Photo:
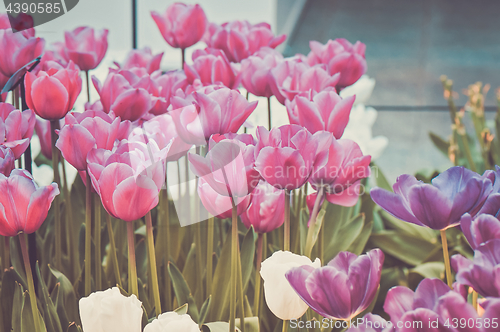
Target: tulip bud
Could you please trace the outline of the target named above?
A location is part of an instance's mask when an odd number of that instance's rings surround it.
[[[96,68],[102,60],[107,50],[108,46],[107,37],[108,33],[107,29],[96,31],[90,27],[79,27],[70,32],[66,31],[65,36],[66,55],[68,59],[73,61],[82,71],[86,71]]]
[[[264,282],[264,291],[266,303],[271,311],[280,319],[285,320],[297,319],[303,315],[307,310],[308,306],[296,293],[288,282],[285,277],[286,272],[295,267],[306,266],[313,269],[321,267],[321,261],[317,258],[313,263],[308,257],[295,254],[285,251],[277,251],[269,258],[262,262],[260,274]]]

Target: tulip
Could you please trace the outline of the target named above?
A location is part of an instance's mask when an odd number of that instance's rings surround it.
[[[0,29],[0,49],[3,50],[0,56],[0,73],[10,78],[15,72],[42,54],[44,49],[45,43],[44,39],[38,37],[34,37],[34,30],[31,29],[16,33],[9,29]]]
[[[199,4],[191,5],[180,3],[174,3],[168,7],[165,13],[161,14],[157,12],[151,12],[152,17],[166,42],[172,47],[177,48],[185,49],[197,43],[203,36],[208,22],[205,13]]]
[[[107,114],[103,112],[91,112],[94,114],[87,114],[89,111],[82,113],[69,113],[65,118],[65,124],[58,133],[59,137],[56,143],[56,147],[60,150],[65,160],[78,170],[82,171],[87,169],[87,154],[94,148],[99,149],[112,150],[118,137],[120,122],[120,117],[113,119]]]
[[[307,181],[319,155],[324,157],[325,153],[318,154],[327,148],[330,141],[331,135],[325,132],[319,132],[313,135],[304,128],[297,125],[285,125],[278,128],[274,128],[270,131],[261,126],[257,127],[257,141],[256,160],[255,165],[256,169],[267,182],[278,189],[283,189],[290,190],[299,188]]]
[[[241,216],[242,221],[247,228],[253,227],[257,233],[261,234],[270,232],[278,228],[283,224],[284,218],[284,191],[275,188],[266,182],[261,180],[251,195],[251,202],[248,208]]]
[[[155,83],[158,87],[159,91],[159,96],[165,100],[165,104],[162,105],[163,109],[153,108],[149,112],[155,115],[159,115],[164,113],[167,111],[167,107],[170,105],[170,101],[171,97],[175,95],[178,90],[183,91],[187,88],[188,84],[187,78],[185,73],[181,70],[174,70],[161,75],[151,75],[151,77]]]
[[[273,94],[271,87],[273,78],[270,73],[270,71],[283,61],[283,57],[280,53],[273,49],[268,47],[263,47],[253,55],[241,61],[241,74],[243,87],[249,92],[256,96],[265,97],[270,98]]]
[[[295,97],[293,102],[285,101],[289,118],[291,124],[295,124],[300,125],[306,128],[312,133],[323,130],[331,132],[335,138],[339,139],[342,135],[348,123],[351,110],[355,97],[353,96],[342,99],[334,90],[326,90],[316,93],[312,90],[304,96],[300,94]]]
[[[388,332],[395,331],[394,325],[378,315],[373,314],[368,312],[364,317],[358,318],[354,321],[355,325],[351,325],[345,332]],[[342,326],[347,327],[350,325],[349,322],[343,322]]]
[[[65,39],[66,55],[68,60],[72,60],[82,71],[88,71],[97,67],[104,57],[108,47],[107,37],[108,33],[107,29],[96,31],[90,27],[79,27],[70,32],[66,30],[65,35]]]
[[[114,217],[126,221],[132,221],[143,217],[158,204],[158,195],[164,183],[165,171],[162,161],[169,149],[160,150],[154,141],[150,141],[147,145],[139,142],[132,142],[122,141],[115,151],[94,148],[87,154],[87,163],[93,187],[99,195],[106,211]],[[153,159],[151,161],[148,149],[151,149]]]
[[[65,68],[68,66],[69,62],[66,55],[66,48],[64,42],[55,42],[50,45],[49,49],[46,49],[43,55],[40,63],[35,69],[41,68],[41,70],[46,71],[53,66],[46,65],[51,62],[57,62],[61,67]]]
[[[470,286],[481,295],[485,297],[491,296],[494,297],[500,297],[500,239],[492,239],[481,245],[475,249],[473,261],[471,261],[459,254],[452,256],[452,267],[457,273],[456,278],[459,283]]]
[[[11,149],[4,146],[0,146],[0,173],[8,177],[13,169],[15,168],[15,159],[14,154]]]
[[[192,171],[199,177],[204,179],[218,194],[235,198],[245,196],[251,193],[258,183],[259,176],[254,167],[255,162],[254,155],[254,151],[255,147],[252,143],[244,142],[244,138],[239,138],[240,135],[232,136],[215,135],[210,141],[210,149],[205,158],[199,155],[189,154],[189,160]]]
[[[5,85],[9,79],[9,77],[5,76],[1,73],[0,74],[0,91],[2,91]],[[7,93],[3,93],[5,94],[0,94],[0,103],[6,100],[7,96]]]
[[[311,41],[309,43],[311,50],[307,58],[309,64],[314,65],[319,63],[327,65],[331,75],[338,73],[340,73],[340,79],[336,85],[340,89],[352,85],[367,71],[367,64],[365,58],[365,53],[366,45],[358,41],[354,45],[345,39],[340,38],[335,40],[330,40],[324,45],[316,41]]]
[[[128,297],[121,294],[117,286],[103,291],[98,291],[80,299],[79,304],[80,317],[82,322],[83,332],[100,332],[119,331],[138,332],[142,331],[141,324],[143,312],[140,302],[134,294]]]
[[[9,20],[9,15],[8,17],[7,13],[0,13],[0,29],[11,29],[10,21]]]
[[[193,61],[193,65],[184,64],[184,69],[189,84],[192,84],[197,78],[204,85],[209,85],[220,82],[225,86],[231,89],[236,89],[241,81],[238,73],[232,66],[223,51],[216,49],[207,48],[204,50],[195,50],[192,57]]]
[[[127,55],[122,65],[116,62],[115,63],[119,70],[123,69],[128,70],[134,68],[145,68],[148,74],[151,74],[156,71],[160,69],[160,64],[164,53],[163,52],[153,56],[151,49],[149,47],[145,47],[139,50],[135,49],[131,50]]]
[[[291,58],[284,61],[271,70],[271,74],[273,77],[271,88],[273,93],[281,104],[285,105],[285,99],[293,100],[296,95],[302,92],[306,92],[312,89],[313,91],[318,92],[322,91],[330,87],[335,87],[339,80],[339,74],[330,75],[326,70],[323,65],[318,65],[311,67],[297,58]]]
[[[200,92],[192,93],[193,103],[180,97],[172,97],[171,102],[174,110],[170,112],[176,126],[177,132],[182,139],[188,144],[205,145],[209,138],[214,134],[236,133],[257,105],[257,101],[249,102],[238,91],[225,88],[221,88],[205,94]]]
[[[491,215],[485,214],[481,214],[477,216],[473,219],[469,214],[465,214],[460,221],[460,225],[463,232],[466,238],[473,250],[476,250],[481,244],[485,243],[490,240],[496,239],[500,239],[500,221],[495,217]]]
[[[372,156],[372,161],[380,157],[380,156],[388,145],[388,139],[384,136],[380,136],[372,137],[372,128],[375,122],[377,115],[377,111],[371,107],[366,107],[363,105],[357,105],[352,108],[348,124],[345,128],[342,138],[350,139],[356,142],[360,147],[363,154]],[[341,91],[341,97],[343,92],[347,90],[347,88]],[[356,98],[355,105],[358,98],[357,96]]]
[[[110,72],[102,86],[97,78],[93,76],[92,79],[95,87],[100,96],[103,108],[106,113],[112,111],[123,120],[136,121],[146,114],[154,105],[156,101],[149,92],[149,85],[150,81],[149,77],[143,79],[139,77],[131,71],[127,70],[121,70],[115,73]]]
[[[55,196],[59,194],[59,190],[57,184],[53,183],[51,185],[39,188],[28,171],[14,168],[8,177],[0,173],[0,201],[3,213],[0,217],[0,235],[7,236],[14,236],[21,232],[30,234],[36,231],[41,225],[45,219],[51,204]],[[15,200],[11,199],[15,196]]]
[[[307,268],[316,269],[321,267],[321,262],[317,257],[313,263],[307,256],[302,256],[286,251],[276,251],[267,259],[262,262],[260,274],[264,282],[264,294],[267,305],[273,314],[283,320],[287,320],[296,319],[302,316],[306,311],[308,306],[297,294],[292,287],[287,281],[285,276],[291,269],[300,267]]]
[[[161,332],[172,331],[195,332],[199,332],[200,330],[198,326],[192,319],[188,314],[179,314],[175,312],[167,312],[160,315],[144,327],[144,332]]]
[[[224,51],[228,59],[232,62],[239,62],[253,54],[263,47],[269,47],[273,49],[286,40],[286,35],[274,36],[270,25],[264,22],[253,25],[246,21],[233,21],[224,23],[220,26],[216,24],[212,23],[208,30],[204,39],[209,47],[220,49]]]
[[[22,112],[16,109],[10,104],[4,103],[0,103],[0,145],[11,149],[14,154],[15,159],[19,159],[29,145],[33,133],[36,120],[35,114],[30,110],[28,109]]]
[[[220,219],[231,218],[232,214],[232,202],[233,198],[220,194],[213,189],[210,184],[206,182],[204,178],[199,178],[198,187],[198,194],[203,205],[208,212],[212,215]],[[237,215],[242,215],[247,209],[251,201],[251,195],[248,195],[240,197],[235,197],[237,210]]]
[[[33,110],[36,114],[45,119],[50,120],[58,120],[66,115],[72,108],[81,90],[82,81],[79,76],[79,72],[71,60],[67,68],[60,69],[50,68],[47,72],[41,71],[36,75],[32,73],[28,72],[25,77],[26,95],[26,102],[29,108]]]
[[[340,252],[327,266],[321,267],[300,266],[292,268],[286,273],[286,277],[292,287],[306,304],[316,312],[323,316],[331,319],[350,320],[366,309],[374,299],[379,286],[384,258],[383,252],[379,249],[374,249],[359,257],[349,252]]]

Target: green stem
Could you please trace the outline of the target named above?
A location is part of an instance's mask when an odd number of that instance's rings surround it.
[[[77,235],[74,229],[74,222],[72,214],[72,210],[71,193],[69,187],[66,171],[65,163],[62,159],[62,168],[64,185],[63,189],[65,200],[66,221],[67,244],[69,256],[72,257],[73,262],[79,262],[79,252],[73,244],[78,242]],[[80,264],[71,264],[73,267],[73,275],[75,281],[78,277],[79,273]]]
[[[259,307],[261,288],[261,280],[260,271],[262,259],[263,239],[263,234],[259,233],[258,236],[257,240],[256,263],[255,283],[254,298],[254,315],[258,317],[259,317]]]
[[[92,219],[92,185],[89,173],[87,170],[86,175],[86,210],[85,233],[85,292],[85,296],[89,296],[91,292],[91,255]]]
[[[161,306],[158,279],[156,261],[154,243],[154,239],[152,222],[151,211],[146,214],[146,226],[147,236],[148,252],[151,270],[151,275],[152,287],[155,305],[156,317],[162,313]]]
[[[4,247],[3,254],[3,258],[2,262],[3,268],[4,270],[9,268],[11,264],[10,263],[10,238],[8,237],[3,237],[3,249]]]
[[[283,332],[287,332],[288,328],[288,322],[287,320],[283,320],[282,331]]]
[[[472,305],[477,312],[478,308],[478,301],[477,303],[478,297],[478,293],[474,290],[473,289],[472,296]]]
[[[95,255],[95,273],[96,291],[102,290],[102,270],[101,247],[101,206],[100,197],[96,194],[94,194],[94,202],[95,216],[94,233]]]
[[[268,110],[268,129],[271,130],[272,126],[271,121],[272,123],[271,118],[271,101],[270,97],[267,98]]]
[[[53,203],[54,209],[55,231],[55,265],[57,269],[62,270],[62,236],[61,231],[60,208],[60,196],[55,196]],[[60,189],[59,167],[58,169],[59,162],[58,160],[59,152],[55,145],[57,139],[57,135],[55,130],[59,129],[59,120],[52,120],[51,123],[52,162],[53,171],[54,175],[54,181]]]
[[[182,71],[184,69],[185,59],[185,49],[181,49],[182,61],[182,69],[181,67]]]
[[[170,260],[170,223],[169,204],[167,180],[165,180],[166,189],[161,191],[160,193],[159,214],[160,212],[159,226],[159,233],[162,235],[160,236],[163,246],[163,250],[159,251],[162,247],[157,245],[156,247],[157,251],[157,261],[160,265],[163,260],[163,269],[165,281],[166,301],[165,299],[166,307],[166,311],[170,311],[171,301],[172,301],[171,286],[170,275],[168,271],[168,263]]]
[[[129,268],[128,287],[128,292],[137,296],[138,298],[138,290],[137,269],[136,262],[135,247],[134,230],[134,226],[133,222],[127,222],[127,229],[128,251],[128,264]]]
[[[237,258],[238,262],[237,271],[238,276],[237,283],[239,303],[240,317],[240,331],[245,332],[245,297],[244,293],[242,276],[241,263],[241,259],[240,255],[239,246],[238,247],[238,253]]]
[[[89,70],[85,71],[86,80],[87,96],[88,101],[90,104],[90,86],[89,71],[87,71]]]
[[[290,251],[290,190],[286,189],[285,188],[285,193],[284,197],[285,201],[284,216],[284,251]]]
[[[453,283],[451,272],[450,257],[449,257],[447,241],[446,234],[446,230],[444,229],[440,231],[442,242],[444,260],[446,273],[447,283],[450,288],[453,289],[452,283]]]
[[[234,202],[237,198],[232,198],[232,221],[231,254],[231,278],[230,301],[230,308],[229,323],[231,332],[235,331],[236,304],[237,288],[237,268],[238,260],[237,256],[238,252],[238,245],[237,212],[237,208]]]
[[[118,261],[116,251],[116,246],[114,236],[114,234],[111,221],[111,217],[107,212],[106,215],[106,222],[108,233],[110,249],[108,260],[112,262],[115,279],[117,284],[122,288],[121,278],[120,273]]]
[[[311,214],[311,219],[307,234],[306,244],[305,249],[305,256],[311,258],[312,249],[314,245],[314,240],[313,238],[315,225],[321,202],[323,196],[324,188],[320,186]]]
[[[31,306],[34,322],[36,332],[41,332],[41,329],[37,304],[37,300],[34,285],[32,272],[30,264],[28,252],[26,243],[25,234],[19,234],[19,240],[25,267],[28,285]]]
[[[214,217],[210,216],[208,220],[207,239],[207,264],[206,279],[206,283],[207,297],[212,295],[213,266],[213,262],[214,230]]]

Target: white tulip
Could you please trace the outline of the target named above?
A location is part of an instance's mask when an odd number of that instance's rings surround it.
[[[160,315],[150,323],[145,326],[144,332],[201,332],[198,326],[187,313],[181,315],[175,312],[167,312]]]
[[[279,318],[283,320],[299,319],[306,311],[308,306],[297,294],[291,286],[285,276],[285,273],[294,267],[299,267],[304,265],[308,265],[317,268],[321,267],[321,261],[317,258],[313,263],[308,257],[299,255],[286,251],[277,251],[269,258],[262,262],[260,274],[264,282],[264,293],[266,302],[271,312]]]
[[[352,85],[347,87],[342,90],[339,94],[343,99],[350,96],[354,95],[356,96],[355,100],[354,105],[366,104],[372,93],[376,82],[375,79],[371,78],[367,75],[362,75],[361,78]]]
[[[134,294],[129,297],[122,295],[117,287],[101,291],[95,292],[86,297],[80,299],[79,304],[80,317],[82,322],[83,332],[141,332],[141,323],[143,312],[140,302]]]

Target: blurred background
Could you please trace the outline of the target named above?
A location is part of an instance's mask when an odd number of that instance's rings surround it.
[[[211,22],[221,23],[231,20],[249,20],[252,24],[264,21],[271,24],[276,34],[286,33],[288,37],[281,49],[285,56],[309,52],[309,40],[316,40],[324,44],[329,39],[345,38],[353,43],[358,40],[366,44],[367,74],[376,80],[374,91],[367,103],[378,111],[378,117],[373,128],[373,136],[384,135],[390,140],[387,148],[377,162],[392,184],[400,173],[414,173],[420,170],[443,170],[451,165],[448,159],[433,146],[428,134],[432,131],[445,138],[451,134],[450,119],[439,76],[444,74],[453,79],[458,105],[463,106],[468,99],[462,92],[468,85],[480,81],[491,84],[492,88],[486,98],[487,119],[492,119],[496,110],[495,90],[500,84],[500,2],[495,0],[426,0],[412,1],[390,0],[244,0],[237,1],[216,0],[184,1],[201,4]],[[64,31],[83,25],[109,29],[109,48],[105,60],[93,74],[103,81],[113,61],[122,61],[132,45],[132,11],[131,0],[80,0],[78,6],[63,16],[37,28],[37,35],[45,38],[48,43],[62,40]],[[180,68],[181,59],[179,51],[171,48],[163,39],[150,15],[152,10],[163,12],[174,0],[138,0],[138,47],[150,46],[154,53],[164,52],[162,66],[164,70]],[[273,126],[288,122],[285,109],[276,100],[273,104]],[[187,50],[187,61],[194,49],[206,47],[202,42]],[[260,125],[259,115],[250,119]],[[93,90],[93,100],[99,96]],[[267,107],[263,99],[260,108]]]

